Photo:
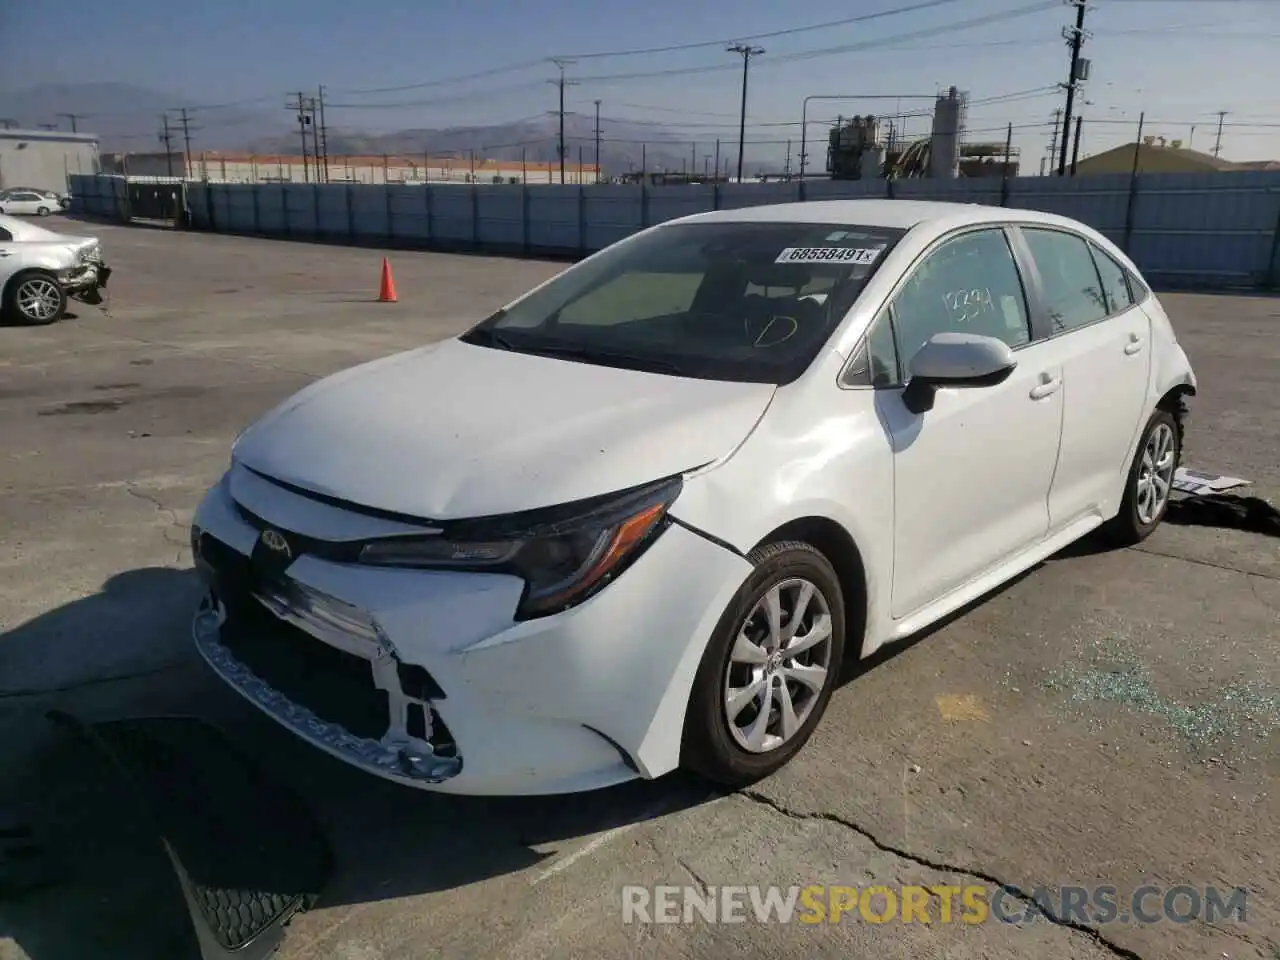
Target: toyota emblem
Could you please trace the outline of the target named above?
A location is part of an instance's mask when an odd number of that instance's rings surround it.
[[[291,557],[291,550],[287,539],[278,531],[272,529],[268,529],[263,531],[260,538],[263,545],[270,550],[286,557]]]

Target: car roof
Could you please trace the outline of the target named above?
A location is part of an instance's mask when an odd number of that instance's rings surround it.
[[[965,203],[915,200],[850,199],[846,200],[821,200],[764,205],[722,210],[681,218],[680,222],[774,222],[829,223],[900,229],[908,229],[924,223],[947,227],[969,223],[1010,221],[1037,222],[1080,228],[1081,224],[1057,215],[1031,210]]]

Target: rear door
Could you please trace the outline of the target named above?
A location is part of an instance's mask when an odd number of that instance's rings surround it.
[[[1096,514],[1106,519],[1118,509],[1129,453],[1145,412],[1151,357],[1150,319],[1132,298],[1124,270],[1100,248],[1079,234],[1056,227],[1023,226],[1020,231],[1031,256],[1051,326],[1050,337],[1063,345],[1064,414],[1058,464],[1049,498],[1050,528],[1055,531],[1086,515]]]

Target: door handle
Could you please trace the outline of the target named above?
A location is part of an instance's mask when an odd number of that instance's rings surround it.
[[[1135,333],[1131,333],[1128,342],[1124,348],[1125,355],[1134,355],[1142,349],[1144,344],[1144,338]]]
[[[1061,378],[1052,378],[1047,374],[1041,374],[1041,382],[1031,389],[1030,394],[1031,399],[1036,400],[1040,400],[1048,397],[1057,392],[1060,388],[1062,383]]]

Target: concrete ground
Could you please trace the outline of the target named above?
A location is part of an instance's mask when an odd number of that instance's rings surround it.
[[[382,252],[68,222],[53,228],[100,235],[115,272],[108,310],[77,305],[75,318],[47,328],[0,327],[0,770],[15,796],[51,746],[41,715],[53,705],[89,718],[174,711],[208,716],[305,794],[334,840],[338,871],[319,906],[291,924],[283,957],[370,960],[432,956],[750,956],[1280,958],[1280,749],[1280,556],[1274,540],[1231,531],[1166,525],[1138,549],[1108,552],[1087,543],[1058,556],[941,628],[861,671],[837,692],[812,744],[783,772],[748,792],[724,797],[683,776],[581,796],[512,801],[440,797],[393,786],[354,772],[299,743],[221,687],[189,651],[188,620],[195,597],[185,530],[199,497],[225,467],[231,438],[249,421],[318,375],[456,332],[556,270],[555,263],[392,252],[400,304],[372,303]],[[1246,920],[1092,924],[1071,916],[1020,924],[940,923],[940,899],[931,900],[932,925],[864,922],[855,913],[840,924],[624,924],[622,885],[981,885],[1016,897],[1070,885],[1118,887],[1121,904],[1140,885],[1247,888]],[[1190,465],[1253,479],[1264,496],[1280,494],[1280,299],[1170,294],[1164,301],[1202,379],[1185,457]],[[46,893],[0,901],[0,959],[110,957],[126,927],[158,922],[140,901],[80,878]]]

